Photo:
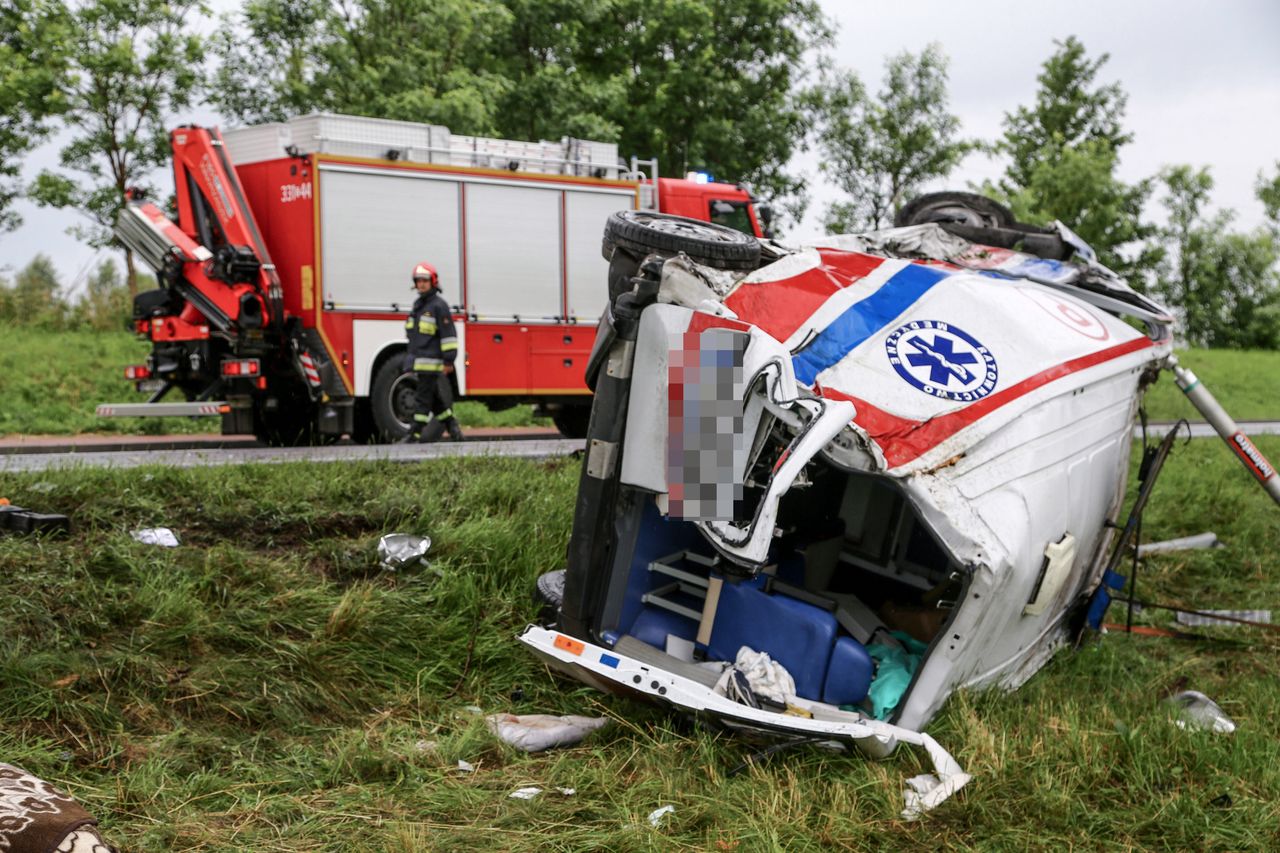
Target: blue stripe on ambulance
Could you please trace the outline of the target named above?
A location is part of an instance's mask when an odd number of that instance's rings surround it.
[[[854,349],[894,320],[909,308],[937,283],[952,273],[946,270],[913,264],[895,274],[871,295],[853,305],[830,324],[793,358],[795,377],[800,382],[810,387],[822,371],[836,364]]]

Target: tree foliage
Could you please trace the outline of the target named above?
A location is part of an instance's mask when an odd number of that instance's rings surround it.
[[[22,222],[12,208],[12,203],[20,194],[19,172],[23,155],[46,137],[50,129],[50,118],[63,110],[59,84],[66,69],[67,57],[65,41],[68,34],[67,19],[61,4],[52,0],[6,0],[0,7],[0,233],[14,228]]]
[[[1280,348],[1280,238],[1272,228],[1261,227],[1245,233],[1231,231],[1233,211],[1220,211],[1211,215],[1206,211],[1214,183],[1208,169],[1183,165],[1169,168],[1161,173],[1162,202],[1168,214],[1168,222],[1158,235],[1165,248],[1164,258],[1156,268],[1155,291],[1183,316],[1183,334],[1190,345],[1208,347],[1257,348]],[[1265,185],[1259,185],[1259,196],[1264,195]]]
[[[804,110],[790,94],[803,73],[806,52],[829,40],[830,30],[814,0],[482,0],[248,0],[237,20],[214,44],[219,59],[211,99],[228,117],[242,121],[275,120],[317,110],[438,123],[457,133],[532,139],[571,136],[617,142],[624,153],[657,158],[666,175],[702,168],[724,179],[750,181],[772,193],[796,194],[803,185],[784,169],[804,131]]]
[[[816,114],[817,144],[824,158],[820,168],[850,200],[830,204],[824,215],[824,226],[831,232],[876,228],[891,224],[894,214],[929,181],[946,177],[977,144],[959,138],[960,120],[948,111],[947,59],[936,43],[915,56],[908,51],[888,59],[882,88],[873,100],[855,74],[843,71],[827,79],[808,96]]]
[[[207,11],[201,0],[87,0],[71,10],[71,69],[58,83],[58,93],[65,103],[65,121],[74,136],[60,152],[61,171],[42,171],[30,190],[38,204],[75,209],[87,217],[90,225],[72,231],[91,245],[101,247],[112,243],[111,229],[129,186],[145,187],[146,175],[169,160],[168,125],[174,111],[189,106],[200,88],[203,58],[200,38],[187,33],[186,18]],[[137,286],[132,254],[126,251],[129,288],[135,294]]]
[[[1151,195],[1152,183],[1147,180],[1128,185],[1116,176],[1121,148],[1133,141],[1122,125],[1127,97],[1119,83],[1099,84],[1096,79],[1109,57],[1106,53],[1090,60],[1082,43],[1073,36],[1057,43],[1057,51],[1043,64],[1034,103],[1006,114],[999,150],[1010,157],[1003,177],[996,185],[987,185],[984,190],[1008,203],[1020,220],[1043,225],[1057,219],[1067,224],[1097,250],[1103,263],[1130,277],[1156,260],[1145,249],[1137,259],[1124,256],[1120,249],[1136,245],[1154,235],[1153,227],[1142,221],[1143,206]]]

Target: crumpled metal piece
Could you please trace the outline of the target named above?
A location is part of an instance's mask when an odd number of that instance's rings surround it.
[[[540,714],[530,715],[492,714],[485,719],[489,729],[502,740],[526,752],[536,752],[556,747],[571,746],[579,742],[589,733],[607,724],[608,718],[571,715],[557,716]]]
[[[378,544],[378,556],[382,566],[391,571],[410,565],[416,562],[426,565],[425,556],[431,545],[430,537],[399,533],[382,535]]]
[[[174,548],[179,547],[180,543],[176,533],[168,528],[145,528],[132,531],[130,535],[135,540],[144,544]]]
[[[1236,728],[1234,721],[1211,699],[1199,691],[1186,690],[1169,697],[1166,702],[1178,709],[1174,722],[1179,728],[1195,731],[1209,731],[1225,734],[1232,734]]]

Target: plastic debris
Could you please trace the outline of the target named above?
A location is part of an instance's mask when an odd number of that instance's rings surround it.
[[[526,800],[531,800],[538,796],[543,790],[538,787],[525,787],[516,790],[509,794],[507,798],[512,798]]]
[[[1193,731],[1211,731],[1224,734],[1234,733],[1236,726],[1235,722],[1212,700],[1201,692],[1190,690],[1180,692],[1168,698],[1166,702],[1178,709],[1174,722],[1180,728]]]
[[[903,792],[905,806],[900,816],[907,820],[915,820],[941,803],[966,784],[971,778],[967,773],[957,773],[942,779],[933,774],[921,774],[906,780],[906,787]]]
[[[674,813],[675,809],[675,805],[665,805],[655,810],[648,815],[648,820],[652,827],[658,827],[661,823],[664,817],[669,814]]]
[[[428,565],[425,556],[431,545],[430,537],[399,533],[384,535],[380,538],[377,551],[381,565],[391,571],[417,563]]]
[[[576,794],[576,789],[571,787],[559,787],[558,786],[556,790],[564,796],[572,796]]]
[[[589,733],[607,724],[608,718],[570,715],[558,716],[537,714],[532,715],[493,714],[485,718],[489,729],[503,741],[526,752],[536,752],[552,748],[576,745]]]
[[[162,528],[146,528],[135,530],[130,534],[133,539],[144,544],[172,548],[179,547],[180,543],[176,534],[172,529],[160,527]]]
[[[1200,614],[1181,612],[1176,613],[1176,621],[1182,625],[1200,627],[1200,626],[1235,627],[1241,625],[1240,622],[1211,618],[1215,616],[1230,617],[1234,619],[1248,620],[1254,622],[1270,624],[1272,620],[1272,612],[1268,610],[1207,610]]]
[[[10,503],[0,504],[0,533],[5,531],[20,534],[66,535],[70,529],[69,519],[65,515],[54,513],[42,513],[25,509]]]
[[[464,760],[459,760],[457,763],[457,769],[462,772],[469,773],[474,772],[476,768],[471,763]]]
[[[1209,549],[1225,547],[1214,532],[1207,532],[1202,534],[1145,544],[1138,546],[1137,551],[1139,558],[1154,553],[1164,553],[1196,549]]]

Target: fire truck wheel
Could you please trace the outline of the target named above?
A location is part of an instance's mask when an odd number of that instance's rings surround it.
[[[575,439],[587,437],[591,411],[590,405],[577,405],[569,404],[558,408],[551,413],[552,420],[557,429],[564,437]]]
[[[983,228],[1008,228],[1014,225],[1015,220],[1010,210],[997,202],[975,193],[961,192],[939,192],[921,195],[906,203],[894,218],[894,226],[899,227],[930,223],[946,223]]]
[[[700,264],[726,270],[754,270],[760,265],[760,246],[755,237],[732,228],[689,218],[643,210],[624,210],[611,215],[605,227],[605,240],[643,254],[653,252],[674,254],[682,252]]]
[[[311,407],[308,400],[303,398],[278,401],[274,407],[268,408],[260,404],[255,404],[254,432],[257,439],[266,445],[280,447],[312,445],[314,439]]]
[[[375,375],[370,403],[374,424],[383,441],[394,441],[408,434],[415,405],[416,378],[413,374],[401,372],[401,359],[395,354],[381,365]]]

